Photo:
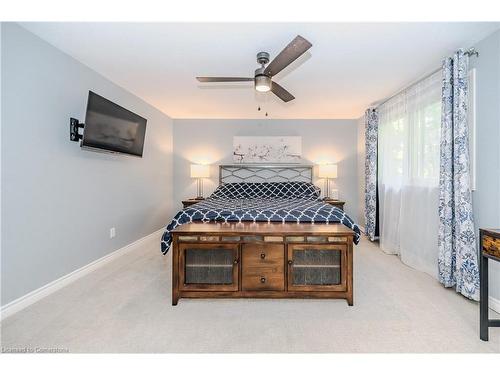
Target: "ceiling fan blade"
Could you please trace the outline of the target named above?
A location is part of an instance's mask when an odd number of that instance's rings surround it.
[[[295,99],[295,97],[280,85],[273,81],[272,83],[271,90],[278,97],[285,102],[288,102],[294,99]]]
[[[264,71],[264,74],[270,76],[274,76],[294,61],[311,47],[312,45],[311,43],[299,35],[291,41],[269,64]]]
[[[254,81],[254,78],[246,77],[196,77],[196,79],[200,82],[239,82],[250,81]]]

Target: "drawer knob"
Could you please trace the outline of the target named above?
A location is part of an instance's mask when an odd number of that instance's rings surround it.
[[[266,278],[265,277],[261,277],[260,281],[261,283],[265,283],[266,282]]]
[[[291,265],[293,264],[293,260],[288,260],[288,264]]]
[[[239,260],[240,259],[236,259],[232,262],[235,264],[238,264]]]
[[[260,256],[261,259],[265,259],[266,254],[265,253],[261,253]]]

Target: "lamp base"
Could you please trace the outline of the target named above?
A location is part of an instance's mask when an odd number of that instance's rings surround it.
[[[336,189],[331,189],[330,195],[332,196],[330,198],[334,200],[339,200],[339,191]]]
[[[203,199],[203,180],[202,178],[198,178],[197,181],[197,199]]]

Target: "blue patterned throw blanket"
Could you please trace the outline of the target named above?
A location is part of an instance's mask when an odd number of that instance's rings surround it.
[[[285,222],[308,223],[342,223],[355,232],[354,243],[359,243],[361,231],[356,223],[343,211],[331,205],[319,200],[319,189],[310,183],[300,182],[283,182],[281,183],[230,183],[219,186],[215,192],[206,200],[188,207],[177,213],[171,223],[167,226],[161,242],[161,250],[163,254],[167,253],[170,247],[172,239],[171,231],[182,224],[193,222],[240,222],[244,221],[255,222]]]

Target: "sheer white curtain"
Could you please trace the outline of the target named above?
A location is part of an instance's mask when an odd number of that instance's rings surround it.
[[[441,109],[441,73],[440,71],[407,89],[379,107],[379,123],[378,158],[380,241],[380,248],[387,253],[400,255],[402,261],[412,267],[437,277],[438,233],[439,172]]]

